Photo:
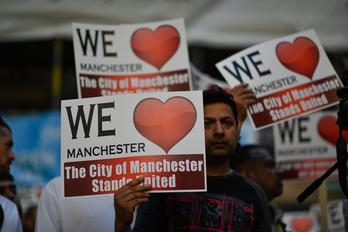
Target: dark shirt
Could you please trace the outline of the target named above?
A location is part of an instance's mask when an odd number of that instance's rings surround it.
[[[231,175],[216,177],[208,176],[207,180],[208,192],[184,193],[161,193],[151,194],[148,202],[143,204],[139,207],[134,229],[136,231],[153,232],[190,231],[194,232],[205,231],[223,232],[224,231],[242,232],[253,231],[260,231],[271,232],[271,221],[266,196],[259,186],[236,173],[229,174]]]

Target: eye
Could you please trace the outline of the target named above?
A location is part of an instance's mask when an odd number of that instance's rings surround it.
[[[221,123],[225,129],[229,129],[233,127],[235,124],[234,120],[230,118],[227,118],[223,120],[222,119]]]
[[[205,129],[211,129],[212,127],[215,123],[213,120],[206,120],[204,121]]]
[[[5,143],[6,148],[8,149],[12,149],[13,145],[13,144],[10,140],[10,142]]]

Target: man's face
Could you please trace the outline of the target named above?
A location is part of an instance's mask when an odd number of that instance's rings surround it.
[[[229,158],[232,154],[236,147],[238,134],[237,131],[237,127],[233,112],[230,106],[224,103],[211,103],[204,106],[205,133],[206,152],[207,156],[212,156],[224,158],[225,160]]]
[[[276,169],[276,164],[274,160],[268,152],[263,150],[258,150],[258,155],[251,159],[251,163],[254,174],[254,179],[264,190],[269,200],[270,200],[281,195],[283,191],[283,187],[282,180]]]
[[[10,170],[10,166],[13,160],[15,159],[14,154],[12,150],[13,144],[12,134],[11,133],[7,128],[0,126],[0,175],[8,175]]]

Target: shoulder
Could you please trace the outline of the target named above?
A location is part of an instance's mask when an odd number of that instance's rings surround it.
[[[5,216],[7,212],[9,212],[13,210],[17,210],[16,205],[11,201],[5,197],[0,195],[0,203],[2,207],[5,214]]]
[[[2,196],[0,196],[0,202],[4,215],[4,220],[2,226],[2,231],[22,231],[21,223],[20,218],[17,207],[13,202]]]
[[[47,191],[50,192],[59,192],[62,188],[62,179],[59,175],[58,177],[56,177],[50,180],[43,188],[43,192]]]
[[[56,177],[49,181],[42,189],[40,196],[40,202],[51,201],[55,199],[55,201],[56,201],[61,198],[62,198],[63,192],[62,186],[63,187],[62,179],[59,175],[59,177]]]
[[[256,189],[257,191],[261,189],[261,187],[259,186],[253,181],[246,177],[239,174],[238,172],[234,171],[231,174],[223,176],[208,176],[208,180],[209,184],[215,184],[213,183],[222,184],[231,184],[235,185],[248,186],[253,189]]]
[[[265,193],[261,187],[256,183],[250,179],[241,175],[237,173],[233,173],[234,177],[239,179],[240,183],[238,186],[244,186],[244,191],[242,195],[241,195],[243,199],[248,199],[252,201],[256,211],[256,222],[255,221],[256,227],[260,227],[260,231],[271,231],[271,219],[268,200]]]
[[[257,184],[253,181],[248,178],[243,176],[236,172],[234,172],[227,176],[223,177],[224,181],[223,182],[215,181],[212,178],[208,183],[215,189],[220,189],[221,191],[228,192],[235,197],[245,201],[246,202],[251,202],[256,205],[264,204],[263,202],[268,203],[267,198],[262,188]]]
[[[238,181],[242,184],[249,187],[255,194],[262,198],[264,197],[264,192],[262,188],[255,182],[248,178],[239,174],[240,173],[234,172],[231,175]]]
[[[60,176],[58,176],[54,178],[49,181],[46,186],[49,187],[57,186],[61,186],[62,184],[62,177]]]

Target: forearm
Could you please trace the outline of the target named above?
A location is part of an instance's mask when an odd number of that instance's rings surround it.
[[[129,224],[119,223],[116,221],[115,222],[115,232],[132,232],[132,231]]]

